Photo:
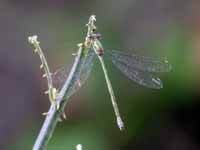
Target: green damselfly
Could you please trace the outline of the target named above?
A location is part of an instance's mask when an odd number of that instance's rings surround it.
[[[125,75],[130,79],[143,86],[154,89],[159,89],[163,87],[162,81],[154,75],[154,73],[165,72],[169,72],[171,69],[171,65],[166,60],[162,60],[149,57],[141,56],[124,52],[113,50],[104,50],[104,49],[100,41],[102,36],[94,31],[95,27],[87,36],[87,40],[90,44],[90,49],[82,56],[86,57],[81,62],[82,66],[81,71],[77,75],[74,82],[77,83],[70,87],[70,92],[68,93],[68,97],[75,93],[85,82],[88,78],[90,74],[94,64],[97,57],[101,64],[105,77],[108,89],[111,97],[112,103],[117,120],[118,125],[120,129],[123,129],[124,125],[120,115],[113,90],[104,61],[104,57],[109,58],[116,67]],[[63,67],[52,74],[54,85],[63,85],[68,76],[67,75],[67,68]],[[93,15],[93,19],[95,19],[94,17]]]

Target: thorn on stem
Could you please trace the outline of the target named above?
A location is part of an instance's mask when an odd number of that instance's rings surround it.
[[[81,47],[85,44],[82,43],[77,44],[78,47]]]
[[[40,69],[42,69],[44,65],[42,63],[40,66]]]
[[[64,111],[62,114],[62,116],[66,121],[66,115]]]
[[[49,90],[45,91],[44,94],[47,94],[45,95],[49,94]]]
[[[48,74],[43,74],[42,78],[43,77],[44,79],[47,75]]]
[[[77,56],[77,53],[72,53],[72,56]]]
[[[43,116],[47,116],[48,114],[48,112],[46,112],[42,113]]]

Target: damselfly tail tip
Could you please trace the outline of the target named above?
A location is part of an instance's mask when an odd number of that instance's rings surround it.
[[[76,150],[82,150],[82,145],[81,144],[77,144],[76,146]]]
[[[124,124],[121,118],[122,117],[117,117],[117,123],[120,130],[123,131],[124,129]]]

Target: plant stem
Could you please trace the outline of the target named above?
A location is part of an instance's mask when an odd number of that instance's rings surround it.
[[[47,145],[53,133],[60,116],[64,110],[65,106],[67,103],[71,95],[71,91],[76,83],[76,82],[80,75],[82,67],[83,64],[81,63],[87,56],[89,50],[90,50],[92,43],[89,39],[89,36],[91,36],[96,28],[94,24],[96,20],[95,15],[91,15],[88,24],[86,25],[88,28],[88,30],[85,41],[84,43],[79,44],[79,48],[77,53],[76,54],[75,60],[69,75],[65,83],[55,99],[56,105],[52,104],[47,114],[47,116],[45,120],[38,136],[33,147],[33,150],[46,150]],[[42,51],[40,47],[39,46],[39,41],[38,43],[37,38],[36,36],[34,37],[30,37],[29,39],[30,43],[35,44],[37,44],[35,46],[37,49]],[[48,64],[42,63],[46,66]],[[50,70],[49,73],[50,75]]]
[[[84,47],[80,46],[76,55],[75,60],[70,73],[63,87],[59,93],[56,99],[57,104],[59,107],[59,109],[56,108],[55,105],[51,105],[51,106],[48,112],[47,116],[45,120],[38,136],[33,147],[33,150],[46,150],[47,145],[53,133],[59,118],[63,111],[65,106],[68,101],[69,98],[67,94],[70,89],[70,87],[74,85],[75,83],[76,78],[76,74],[79,74],[81,68],[80,65],[81,57]]]
[[[38,54],[40,58],[41,62],[40,69],[44,69],[45,74],[44,72],[43,77],[46,77],[48,86],[48,90],[45,93],[49,95],[49,99],[51,103],[51,104],[55,104],[55,99],[57,92],[57,91],[53,86],[52,78],[50,70],[46,59],[42,50],[40,46],[40,42],[37,39],[37,35],[33,35],[35,36],[32,36],[28,38],[29,42],[33,45],[35,49],[34,52]]]

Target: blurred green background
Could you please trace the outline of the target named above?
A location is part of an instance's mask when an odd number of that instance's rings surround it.
[[[0,112],[0,150],[26,150],[31,149],[44,120],[42,113],[48,110],[49,106],[48,97],[43,94],[46,89],[46,81],[42,77],[42,72],[39,68],[40,62],[38,56],[34,55],[32,46],[27,41],[28,36],[37,34],[52,71],[64,66],[70,69],[74,58],[71,54],[76,52],[78,43],[83,42],[86,32],[85,24],[91,14],[96,14],[98,30],[102,35],[105,49],[113,49],[166,59],[172,64],[173,70],[169,73],[159,75],[164,83],[164,88],[160,90],[154,90],[142,87],[129,80],[106,59],[106,63],[116,95],[121,114],[125,123],[125,129],[122,133],[117,127],[108,91],[100,64],[97,61],[88,81],[71,99],[66,108],[67,120],[58,124],[49,145],[47,150],[74,150],[77,143],[81,143],[84,150],[163,150],[200,150],[199,128],[200,124],[199,114],[200,102],[199,104],[200,72],[199,68],[200,62],[200,2],[196,0],[121,0],[117,1],[111,0],[92,1],[88,0],[42,0],[27,1],[23,0],[0,0],[0,76],[1,90],[0,95],[1,99]]]

